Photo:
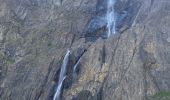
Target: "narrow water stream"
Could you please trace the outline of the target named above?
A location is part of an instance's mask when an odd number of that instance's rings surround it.
[[[67,66],[69,59],[70,51],[68,50],[65,56],[62,64],[59,78],[58,85],[56,89],[55,96],[54,94],[53,100],[60,100],[61,89],[63,84],[63,82],[66,77],[66,72]]]

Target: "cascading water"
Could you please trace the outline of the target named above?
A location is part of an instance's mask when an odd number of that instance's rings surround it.
[[[107,3],[107,12],[106,16],[107,26],[108,33],[107,31],[107,37],[110,37],[111,34],[115,34],[116,32],[116,25],[115,12],[114,10],[115,0],[108,0]],[[57,88],[55,94],[53,98],[53,100],[60,100],[60,97],[62,85],[64,80],[65,80],[66,76],[65,77],[67,64],[69,60],[70,51],[68,50],[64,58],[63,63],[61,67],[61,69],[59,79]],[[80,63],[80,58],[74,66],[73,69],[73,77],[76,78],[76,70],[79,63]]]
[[[53,98],[53,100],[60,100],[61,89],[62,87],[63,82],[66,77],[65,75],[66,73],[66,69],[69,59],[70,51],[68,50],[64,58],[61,68],[59,79],[57,89]]]
[[[73,80],[76,80],[77,76],[77,73],[76,73],[78,65],[79,65],[80,61],[80,58],[76,63],[73,68]]]
[[[78,66],[80,62],[80,58],[74,66],[73,69],[73,73],[76,73],[77,66]]]
[[[107,13],[106,17],[107,23],[107,28],[108,32],[107,33],[107,37],[110,37],[111,34],[115,34],[116,32],[116,25],[115,12],[114,10],[115,0],[108,0],[107,3]]]
[[[62,83],[59,83],[55,94],[53,100],[59,100],[60,99],[60,95],[63,82],[66,77],[66,75],[61,82]]]

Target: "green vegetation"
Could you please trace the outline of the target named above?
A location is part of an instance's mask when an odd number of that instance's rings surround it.
[[[170,100],[170,92],[161,91],[161,92],[156,93],[155,95],[150,97],[149,100]]]
[[[160,92],[155,95],[155,96],[166,97],[170,96],[170,92]]]

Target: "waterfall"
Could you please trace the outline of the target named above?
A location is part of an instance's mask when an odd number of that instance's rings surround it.
[[[80,62],[80,58],[76,63],[73,68],[73,80],[75,81],[77,77],[77,75],[76,71],[78,66]]]
[[[60,99],[60,95],[63,82],[66,77],[66,75],[61,82],[62,83],[59,83],[55,94],[53,100],[59,100]]]
[[[66,77],[65,75],[66,73],[66,69],[69,59],[70,51],[68,50],[64,58],[61,68],[59,79],[57,89],[53,98],[53,100],[59,100],[60,98],[61,90],[63,82]]]
[[[76,73],[77,66],[78,66],[80,62],[80,58],[74,66],[73,69],[73,73]]]
[[[110,37],[111,34],[115,34],[116,32],[116,26],[115,28],[116,25],[115,12],[114,10],[115,0],[108,0],[107,5],[107,13],[106,17],[107,23],[107,28],[108,32],[107,33],[107,37]]]

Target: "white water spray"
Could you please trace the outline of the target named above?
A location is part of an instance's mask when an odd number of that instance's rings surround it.
[[[66,77],[67,76],[65,76],[62,81],[61,84],[60,82],[57,88],[57,90],[54,96],[53,100],[59,100],[60,99],[60,95],[63,82]]]
[[[106,17],[107,23],[107,28],[108,32],[107,33],[107,37],[110,37],[111,34],[115,34],[116,32],[116,25],[115,12],[114,10],[115,0],[108,0],[107,5],[107,13]]]
[[[61,68],[59,79],[57,89],[53,98],[53,100],[60,100],[61,89],[62,87],[63,82],[66,77],[65,75],[66,73],[66,69],[69,59],[70,51],[68,50],[64,58]]]

